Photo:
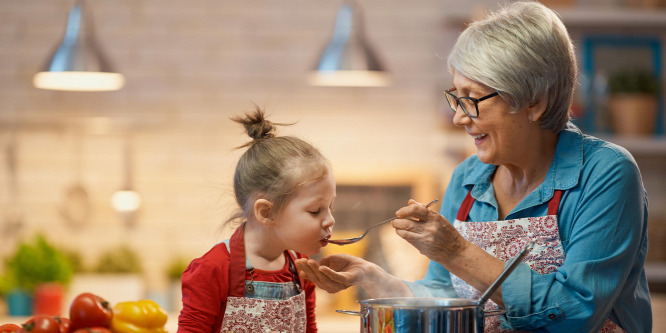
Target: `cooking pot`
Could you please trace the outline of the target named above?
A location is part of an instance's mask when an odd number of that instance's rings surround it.
[[[457,298],[425,298],[402,297],[398,298],[387,298],[369,299],[360,301],[361,307],[360,312],[344,311],[343,313],[361,315],[361,333],[383,333],[388,332],[403,333],[407,332],[432,333],[448,332],[463,333],[481,333],[484,329],[484,317],[503,314],[504,310],[488,311],[483,311],[483,305],[476,300]]]
[[[361,333],[384,333],[388,332],[403,333],[483,333],[485,317],[504,314],[504,310],[483,311],[485,303],[506,278],[528,253],[535,242],[530,242],[506,265],[504,270],[478,300],[474,300],[459,298],[429,298],[407,297],[367,299],[359,301],[361,307],[360,311],[336,310],[341,313],[361,316]]]

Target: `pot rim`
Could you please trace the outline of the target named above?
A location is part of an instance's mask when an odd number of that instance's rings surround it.
[[[395,297],[391,298],[380,298],[360,300],[359,303],[362,305],[366,305],[374,307],[408,308],[412,308],[416,307],[421,308],[434,308],[432,309],[440,308],[463,307],[475,307],[479,306],[479,302],[475,300],[460,298],[449,298],[427,297]]]

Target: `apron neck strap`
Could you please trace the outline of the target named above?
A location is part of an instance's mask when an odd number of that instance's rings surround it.
[[[234,233],[230,239],[229,245],[230,251],[229,283],[229,296],[234,297],[245,297],[245,278],[246,266],[244,240],[244,231],[245,223],[243,223]]]
[[[471,189],[470,189],[465,198],[458,212],[456,219],[460,221],[465,222],[467,219],[473,203],[474,203],[475,199],[472,197],[471,193],[473,188]]]
[[[229,279],[229,289],[228,296],[233,297],[245,297],[246,260],[244,242],[244,232],[245,222],[234,232],[229,241],[230,256]],[[302,285],[296,268],[294,262],[295,258],[291,251],[287,250],[285,254],[288,262],[290,274],[292,274],[294,283],[299,293],[302,291]]]
[[[456,219],[462,222],[467,221],[470,211],[475,200],[471,195],[472,189],[470,189],[462,203],[457,215]],[[553,196],[548,203],[548,215],[556,215],[558,211],[563,191],[561,190],[555,190]]]
[[[289,265],[289,270],[292,275],[294,284],[299,294],[302,290],[303,290],[301,282],[300,277],[296,268],[294,261],[296,259],[293,254],[290,250],[287,250],[287,258]]]
[[[553,196],[550,200],[548,206],[548,215],[556,215],[558,211],[562,195],[562,190],[555,190]]]

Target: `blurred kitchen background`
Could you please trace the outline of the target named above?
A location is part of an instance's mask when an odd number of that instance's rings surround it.
[[[492,0],[426,0],[415,2],[391,0],[328,1],[122,0],[0,0],[0,247],[0,317],[28,315],[11,308],[19,283],[9,271],[36,272],[20,277],[29,290],[42,279],[65,281],[64,305],[79,291],[93,291],[113,302],[136,298],[153,298],[170,311],[171,326],[180,309],[178,277],[185,265],[231,233],[221,223],[236,209],[231,188],[233,169],[242,150],[233,149],[250,139],[229,118],[259,106],[266,109],[271,121],[297,124],[281,128],[278,134],[299,136],[320,148],[333,164],[339,186],[336,207],[336,233],[355,235],[361,228],[389,217],[411,197],[423,202],[441,197],[454,166],[475,150],[465,133],[451,125],[451,114],[441,92],[452,85],[445,63],[448,51],[467,21],[499,6]],[[561,15],[576,44],[582,74],[574,108],[576,123],[587,132],[624,145],[638,161],[650,199],[650,248],[648,273],[656,302],[666,290],[666,140],[664,136],[664,49],[666,34],[666,8],[663,0],[543,0]],[[124,86],[114,91],[63,91],[36,88],[32,79],[50,61],[69,24],[70,35],[92,36],[113,69],[124,76]],[[376,69],[384,69],[378,86],[313,86],[313,72],[333,34],[345,35],[345,23],[351,22],[350,35],[363,35]],[[427,262],[387,226],[356,247],[326,247],[323,252],[345,251],[368,258],[403,278],[413,280],[422,277]],[[333,321],[331,332],[341,332],[345,322],[355,329],[359,320],[334,313],[335,308],[357,309],[356,298],[364,296],[353,289],[337,295],[321,294],[318,300],[322,322]],[[650,96],[642,107],[621,106],[622,112],[613,111],[619,97],[630,91]],[[34,299],[54,297],[58,288],[47,285],[30,292]],[[82,5],[81,18],[72,10]],[[666,307],[655,302],[655,312]]]

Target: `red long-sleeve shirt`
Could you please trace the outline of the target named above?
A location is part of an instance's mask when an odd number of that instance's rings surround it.
[[[183,306],[178,321],[178,332],[218,333],[221,328],[229,287],[229,273],[230,255],[225,244],[219,243],[201,257],[192,261],[181,277]],[[306,295],[307,333],[317,333],[315,317],[315,284],[308,280],[300,280]],[[255,281],[278,282],[293,282],[293,276],[289,269],[288,261],[280,271],[265,271],[255,268],[253,276]],[[246,280],[250,279],[249,271],[246,271]],[[297,253],[298,258],[306,256]]]

